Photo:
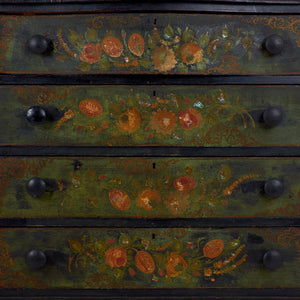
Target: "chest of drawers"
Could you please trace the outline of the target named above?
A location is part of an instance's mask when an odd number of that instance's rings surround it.
[[[46,1],[0,1],[0,126],[0,299],[154,299],[295,299],[300,296],[300,233],[299,229],[300,199],[299,126],[300,106],[298,98],[300,79],[300,3],[296,1],[227,1],[156,2],[84,1],[67,1],[57,4]]]

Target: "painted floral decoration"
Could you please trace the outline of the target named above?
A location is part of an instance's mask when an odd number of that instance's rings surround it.
[[[143,70],[159,72],[183,72],[194,71],[206,73],[220,72],[225,73],[242,73],[247,71],[237,63],[238,58],[249,55],[247,59],[251,60],[254,36],[252,32],[243,32],[233,26],[221,25],[212,28],[207,32],[200,27],[195,30],[188,27],[182,28],[173,24],[167,24],[161,27],[153,26],[146,27],[144,33],[133,28],[128,29],[124,26],[115,26],[119,21],[108,18],[106,20],[114,30],[103,31],[103,20],[99,23],[99,18],[92,18],[91,23],[85,32],[78,32],[71,29],[63,33],[62,29],[58,29],[58,46],[55,51],[59,53],[57,60],[72,59],[78,61],[77,69],[81,71],[108,71],[112,70],[123,71],[136,71]],[[119,16],[126,23],[130,21]],[[238,49],[240,55],[236,54]]]
[[[72,254],[69,261],[69,272],[76,272],[76,269],[89,268],[89,277],[85,284],[90,287],[97,288],[97,284],[103,287],[103,279],[108,281],[108,287],[120,287],[124,282],[128,288],[130,282],[143,280],[147,286],[151,285],[155,286],[157,281],[160,284],[169,284],[173,282],[177,282],[187,283],[192,280],[194,285],[195,284],[204,280],[214,282],[220,277],[232,272],[246,261],[247,256],[243,251],[246,245],[241,243],[240,238],[236,239],[226,238],[226,242],[222,239],[211,240],[204,236],[200,236],[191,241],[184,238],[186,233],[183,233],[183,239],[179,239],[173,235],[167,236],[162,235],[158,240],[137,234],[132,234],[128,232],[117,233],[117,236],[114,232],[111,237],[95,238],[97,237],[83,235],[81,240],[69,240],[69,247]]]
[[[106,250],[105,255],[105,263],[110,266],[114,268],[119,268],[125,266],[127,262],[127,254],[125,249],[119,246],[112,248]]]
[[[84,62],[88,63],[89,64],[93,64],[100,61],[102,51],[99,43],[96,44],[90,43],[84,45],[83,50],[79,55],[80,59]]]

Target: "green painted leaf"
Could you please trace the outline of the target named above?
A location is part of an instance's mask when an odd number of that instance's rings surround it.
[[[79,35],[78,33],[71,29],[69,29],[68,39],[70,42],[70,43],[74,44],[78,39]]]
[[[206,64],[202,62],[201,63],[197,63],[196,66],[197,70],[200,71],[205,71],[206,69]]]
[[[139,61],[141,66],[144,68],[149,68],[151,66],[151,62],[147,59],[143,59]]]
[[[87,32],[85,34],[85,38],[88,40],[86,41],[93,42],[97,41],[98,37],[98,33],[95,29],[91,28],[87,28]]]
[[[164,29],[164,37],[167,39],[174,37],[174,31],[170,24]]]
[[[187,26],[185,30],[183,33],[183,34],[182,38],[185,43],[191,42],[193,38],[193,31],[189,29],[188,28]]]
[[[77,70],[78,69],[82,71],[89,71],[91,67],[91,65],[83,62],[82,62],[77,66]]]
[[[179,64],[178,65],[178,70],[180,70],[182,72],[187,72],[188,70],[188,68],[185,64],[181,63]]]
[[[200,39],[200,45],[203,47],[209,46],[208,45],[210,41],[210,37],[208,33],[207,31],[207,33],[201,36]]]

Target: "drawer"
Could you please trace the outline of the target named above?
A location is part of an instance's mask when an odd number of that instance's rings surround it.
[[[244,15],[184,14],[108,14],[46,15],[18,16],[2,15],[0,19],[1,32],[0,41],[1,45],[0,64],[2,73],[109,73],[124,74],[129,73],[154,74],[158,73],[181,74],[189,73],[200,74],[299,74],[300,66],[299,58],[300,52],[300,19],[298,15]]]
[[[299,217],[300,213],[299,201],[300,197],[299,159],[283,158],[262,158],[232,159],[222,158],[217,159],[205,158],[143,158],[139,157],[131,158],[82,158],[76,157],[60,158],[56,157],[46,158],[7,157],[0,160],[1,194],[1,206],[0,217],[5,218],[24,217],[28,218],[49,217],[102,217],[106,218],[117,217],[131,218],[140,217],[196,218],[231,217]],[[97,220],[97,225],[101,225],[101,220]]]
[[[102,289],[177,288],[221,288],[240,287],[249,288],[300,287],[299,250],[299,228],[292,228],[230,229],[154,229],[68,229],[64,228],[54,229],[1,229],[0,233],[1,253],[1,266],[6,268],[5,272],[0,273],[0,284],[2,288],[69,289]]]
[[[81,145],[104,146],[204,146],[223,147],[251,146],[255,147],[266,146],[300,146],[299,126],[300,104],[298,100],[300,90],[298,86],[0,86],[1,104],[1,126],[0,141],[1,145]]]

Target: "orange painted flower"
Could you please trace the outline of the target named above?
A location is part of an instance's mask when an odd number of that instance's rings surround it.
[[[135,257],[135,262],[138,269],[143,272],[149,274],[154,272],[155,268],[155,263],[152,257],[148,252],[142,251],[138,251]]]
[[[192,177],[186,176],[182,176],[177,179],[174,180],[173,184],[176,189],[181,192],[187,192],[195,188],[196,186],[196,182],[194,178]]]
[[[172,252],[168,258],[167,257],[167,262],[165,265],[167,273],[170,277],[177,277],[187,269],[187,264],[183,257],[180,255],[173,252]]]
[[[102,42],[102,47],[105,53],[110,56],[113,57],[120,57],[123,51],[123,45],[121,41],[117,38],[113,37],[109,36],[111,37],[105,37]]]
[[[126,112],[122,113],[119,117],[119,123],[116,124],[119,126],[120,131],[127,131],[128,133],[132,133],[139,129],[141,121],[141,118],[140,113],[138,109],[134,107],[133,109],[127,109]]]
[[[119,246],[112,248],[106,250],[105,255],[105,263],[110,266],[114,268],[117,268],[125,266],[127,262],[127,254],[125,249]]]
[[[201,113],[200,113],[195,110],[191,108],[188,108],[190,109],[180,111],[178,114],[179,122],[182,127],[187,130],[191,130],[195,128],[196,127],[200,127],[198,126],[203,125],[203,119]]]
[[[224,247],[224,243],[223,241],[219,239],[214,239],[216,240],[212,240],[207,243],[206,244],[203,248],[203,253],[205,257],[211,258],[215,258],[219,256],[223,251]]]
[[[130,206],[130,199],[127,193],[124,191],[120,189],[114,189],[109,192],[109,197],[110,201],[115,208],[120,210],[122,211],[127,210]]]
[[[82,113],[89,117],[97,117],[101,115],[103,113],[103,109],[101,104],[97,101],[92,99],[88,99],[81,101],[79,104],[79,108]]]
[[[99,43],[96,44],[96,45],[92,43],[89,43],[84,45],[83,50],[79,55],[80,59],[84,62],[88,63],[89,64],[93,64],[101,60],[101,54],[102,53],[101,48]]]
[[[190,43],[186,43],[181,46],[180,49],[181,56],[183,63],[190,65],[190,64],[199,63],[203,60],[203,51],[201,47],[197,44],[194,42],[188,42]]]
[[[166,198],[166,202],[165,202],[167,209],[168,209],[174,214],[178,214],[185,211],[189,206],[190,205],[189,196],[187,193],[175,192],[171,192]]]
[[[128,47],[131,52],[135,55],[137,56],[141,56],[144,52],[144,48],[145,44],[143,37],[139,34],[137,33],[135,33],[131,35],[128,42]]]
[[[165,46],[156,46],[156,47],[153,52],[152,59],[152,63],[153,61],[154,68],[161,72],[165,72],[170,70],[174,68],[177,62],[175,58],[175,55],[173,50]]]
[[[159,133],[166,134],[171,134],[171,133],[176,126],[176,122],[177,120],[176,116],[173,112],[169,111],[165,108],[163,110],[159,109],[158,110],[157,112],[153,112],[151,117],[150,126]]]
[[[162,200],[158,191],[150,188],[145,188],[140,194],[138,198],[138,203],[137,203],[139,207],[143,207],[144,209],[149,211],[154,209],[157,203],[158,203]]]

